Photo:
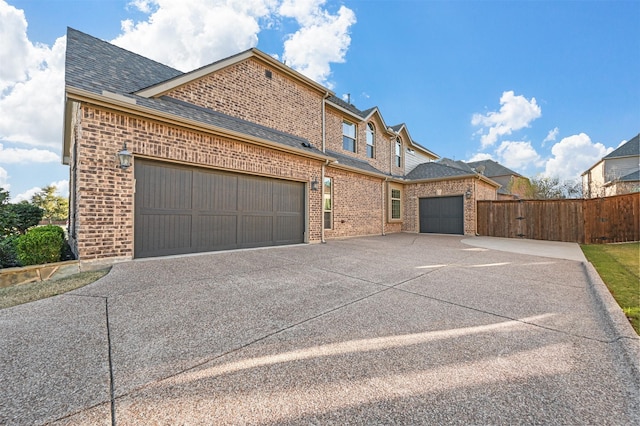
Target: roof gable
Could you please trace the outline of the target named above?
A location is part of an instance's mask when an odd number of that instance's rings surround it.
[[[174,89],[187,84],[215,72],[251,58],[255,59],[277,69],[284,74],[323,94],[334,94],[330,90],[300,73],[292,69],[263,52],[255,48],[253,48],[229,57],[220,60],[162,82],[150,86],[138,91],[136,94],[145,97],[156,97],[161,96]]]
[[[453,177],[470,176],[475,176],[476,173],[463,170],[455,167],[451,167],[438,162],[421,163],[413,169],[406,177],[409,180],[433,179],[437,179]]]

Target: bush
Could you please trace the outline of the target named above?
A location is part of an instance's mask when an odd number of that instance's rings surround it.
[[[16,245],[16,250],[19,261],[23,266],[56,262],[60,261],[61,256],[61,252],[65,242],[64,235],[64,231],[61,227],[53,225],[31,228],[25,235],[18,237]]]
[[[30,228],[36,226],[42,218],[44,211],[40,208],[25,202],[21,203],[15,204],[6,204],[0,206],[0,236],[4,236],[7,237],[12,235],[23,234]]]
[[[21,266],[17,256],[16,247],[16,241],[18,237],[14,236],[4,238],[0,238],[0,268],[5,268]]]

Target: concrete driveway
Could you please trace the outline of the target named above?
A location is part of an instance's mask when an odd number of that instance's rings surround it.
[[[549,258],[518,252],[518,241],[450,236],[398,234],[336,241],[327,243],[121,263],[97,283],[64,295],[0,311],[0,424],[181,424],[610,424],[640,424],[640,385],[638,367],[640,342],[589,265],[582,263],[577,244],[548,250]],[[537,254],[547,253],[537,241]]]

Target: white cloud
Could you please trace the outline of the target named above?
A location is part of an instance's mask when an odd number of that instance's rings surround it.
[[[39,44],[32,44],[27,37],[27,24],[23,11],[17,9],[0,0],[0,35],[3,41],[0,52],[0,92],[0,140],[42,146],[59,147],[61,142],[62,113],[64,78],[64,58],[66,38],[62,37],[57,40],[52,48]]]
[[[492,160],[494,159],[492,155],[488,153],[475,153],[468,161],[468,162],[472,162],[488,160]]]
[[[8,182],[8,180],[9,176],[7,171],[1,167],[0,168],[0,187],[8,191],[9,190],[11,185]]]
[[[589,136],[583,133],[564,138],[553,146],[551,150],[552,158],[547,160],[545,170],[543,174],[550,177],[558,177],[562,180],[578,180],[581,174],[598,161],[613,150],[613,148],[606,148],[603,144],[592,142]]]
[[[496,151],[500,163],[509,168],[520,169],[526,169],[532,166],[535,167],[542,165],[540,156],[533,147],[530,142],[524,141],[503,141]]]
[[[0,143],[0,163],[10,164],[11,163],[42,163],[55,162],[60,160],[60,157],[52,151],[34,148],[30,149],[16,148],[6,148]]]
[[[513,91],[507,91],[502,94],[500,101],[501,107],[499,111],[493,111],[489,112],[484,115],[477,113],[473,115],[471,124],[475,126],[482,126],[478,133],[482,135],[481,140],[482,148],[495,144],[500,137],[511,134],[512,132],[529,126],[531,122],[541,116],[541,108],[538,106],[535,98],[528,100],[522,95],[515,95]]]
[[[33,196],[38,192],[42,190],[42,187],[33,187],[17,195],[11,199],[11,203],[17,203],[23,201],[30,201]],[[68,180],[61,180],[56,182],[52,182],[48,185],[57,187],[54,194],[64,197],[68,197],[69,193],[69,187]]]
[[[331,74],[330,63],[341,63],[345,61],[346,53],[351,41],[349,29],[357,21],[354,12],[344,6],[340,7],[337,14],[333,15],[321,8],[325,4],[325,0],[284,0],[278,12],[284,17],[294,18],[302,27],[295,33],[290,35],[284,44],[283,60],[290,66],[310,78],[331,88],[332,84],[328,80]]]
[[[138,0],[130,4],[149,16],[147,20],[134,23],[132,20],[122,21],[123,34],[113,40],[114,44],[145,56],[183,71],[189,71],[223,58],[256,46],[258,42],[258,34],[261,29],[259,20],[270,18],[278,3],[273,0],[191,0],[187,6],[182,2],[171,0]]]
[[[555,127],[555,128],[549,131],[547,135],[544,139],[543,142],[543,147],[546,142],[552,142],[556,141],[556,139],[559,133],[559,131],[558,127]]]

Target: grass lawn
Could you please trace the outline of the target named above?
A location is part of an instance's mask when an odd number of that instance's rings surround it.
[[[82,287],[95,281],[107,274],[110,269],[102,269],[104,270],[81,272],[61,279],[30,283],[0,288],[0,309],[2,309],[21,304],[57,295]]]
[[[581,245],[581,247],[588,260],[592,263],[606,285],[631,322],[636,332],[640,335],[640,242],[633,243],[611,244]]]

